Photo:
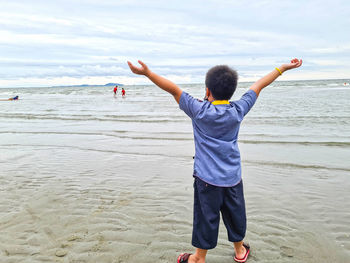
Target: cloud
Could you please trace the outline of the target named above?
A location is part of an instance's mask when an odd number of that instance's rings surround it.
[[[236,68],[245,78],[258,76],[293,57],[303,57],[305,62],[303,70],[311,76],[316,76],[316,71],[328,68],[323,74],[333,77],[341,64],[345,71],[350,69],[346,62],[350,59],[350,37],[343,31],[350,25],[348,16],[344,10],[349,9],[350,2],[336,0],[331,3],[324,1],[255,1],[249,2],[216,0],[204,1],[177,1],[173,2],[155,1],[114,1],[110,0],[40,1],[28,2],[16,1],[2,1],[0,13],[0,86],[15,80],[28,81],[28,85],[33,85],[35,79],[39,85],[45,82],[68,80],[86,82],[87,78],[109,79],[113,74],[133,83],[134,78],[126,66],[126,60],[142,59],[151,65],[153,69],[160,73],[184,81],[201,81],[208,68],[217,64],[227,64]],[[339,29],[334,31],[334,25]],[[302,75],[292,75],[296,78]]]

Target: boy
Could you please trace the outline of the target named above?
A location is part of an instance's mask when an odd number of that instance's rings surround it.
[[[142,67],[136,67],[128,61],[128,65],[133,73],[146,76],[157,86],[173,95],[180,107],[192,120],[194,135],[195,146],[194,179],[194,211],[192,241],[192,245],[197,248],[194,254],[184,253],[178,256],[177,263],[205,263],[206,251],[215,247],[217,243],[220,215],[220,211],[227,230],[229,241],[233,242],[235,253],[234,261],[239,262],[246,262],[250,251],[249,245],[243,242],[246,230],[246,215],[241,174],[241,163],[237,140],[240,124],[245,116],[254,104],[261,90],[270,84],[285,71],[302,66],[302,61],[295,58],[289,63],[280,66],[253,84],[247,92],[237,101],[229,102],[236,88],[238,77],[236,71],[226,66],[216,66],[209,70],[206,76],[206,82],[205,101],[196,100],[170,81],[152,72],[142,61],[138,61]]]

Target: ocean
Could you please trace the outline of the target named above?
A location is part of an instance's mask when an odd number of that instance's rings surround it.
[[[173,98],[153,85],[124,86],[127,97],[113,96],[113,87],[0,88],[0,100],[19,95],[20,101],[0,101],[0,244],[0,262],[11,262],[28,259],[24,262],[45,262],[62,259],[68,262],[142,262],[174,262],[178,253],[191,250],[192,212],[193,199],[192,176],[194,148],[191,120],[180,110]],[[349,80],[277,81],[261,92],[257,102],[242,123],[239,138],[239,145],[241,152],[248,224],[246,240],[252,245],[252,254],[248,262],[350,262],[350,91]],[[208,253],[208,262],[232,262],[233,246],[227,240],[225,229],[222,223],[217,248]],[[198,84],[179,85],[196,98],[203,99],[205,85]],[[239,99],[252,83],[240,83],[232,100]],[[65,249],[66,255],[61,258],[56,255],[57,249]]]

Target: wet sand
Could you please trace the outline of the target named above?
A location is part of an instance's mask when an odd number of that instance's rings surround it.
[[[32,170],[41,157],[53,151],[49,148],[42,148],[40,155],[27,152],[13,153],[13,159],[20,158],[23,168],[10,176],[0,175],[0,198],[1,202],[0,225],[0,253],[1,262],[163,262],[175,262],[177,254],[184,251],[193,251],[191,244],[193,191],[191,174],[192,168],[192,160],[180,157],[169,157],[153,155],[146,156],[129,155],[127,159],[123,155],[95,152],[82,154],[79,150],[55,150],[55,155],[47,159],[50,163],[68,163],[70,165],[37,167],[37,173],[30,174],[26,173],[24,167]],[[343,197],[335,194],[337,190],[342,191],[349,186],[341,183],[343,179],[341,175],[334,173],[331,181],[332,191],[320,193],[320,189],[325,189],[324,184],[329,184],[328,172],[322,170],[310,170],[309,178],[298,178],[298,169],[287,170],[269,165],[260,165],[258,171],[256,166],[247,162],[244,166],[244,182],[248,219],[247,241],[252,245],[252,253],[249,262],[347,262],[350,248],[349,235],[349,226],[350,214],[332,207],[332,202],[340,202]],[[232,262],[233,252],[232,246],[227,240],[223,224],[221,224],[219,240],[217,248],[209,252],[207,262]],[[56,169],[61,169],[60,177],[51,175],[57,173]],[[74,155],[79,155],[79,161],[75,161]]]

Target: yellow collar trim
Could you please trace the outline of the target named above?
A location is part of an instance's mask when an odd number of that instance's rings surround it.
[[[229,101],[227,100],[217,100],[210,102],[214,105],[215,105],[229,104]]]

